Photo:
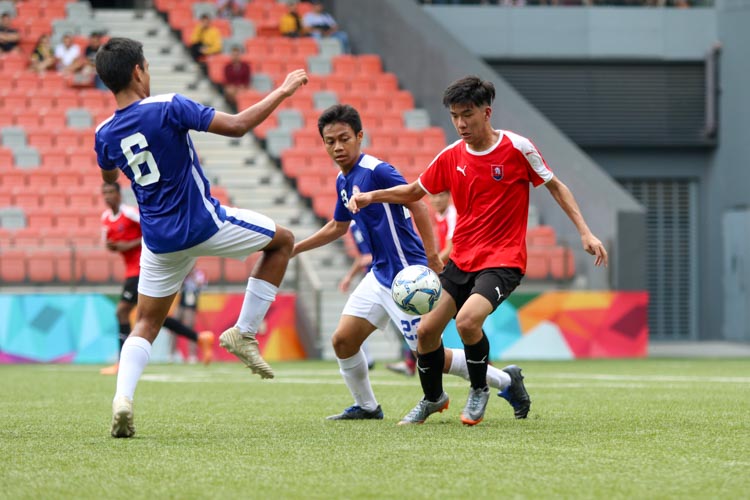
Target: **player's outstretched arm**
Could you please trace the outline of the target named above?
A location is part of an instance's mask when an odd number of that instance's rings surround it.
[[[373,203],[395,203],[405,205],[420,200],[426,193],[418,182],[416,181],[410,184],[400,185],[388,189],[359,193],[353,196],[350,200],[348,208],[353,213],[357,213],[361,209]]]
[[[582,215],[579,207],[570,189],[561,181],[556,176],[545,184],[552,196],[561,207],[575,225],[581,237],[582,245],[586,252],[596,257],[595,262],[596,266],[602,265],[607,266],[608,262],[608,255],[604,246],[601,242],[591,231],[587,225]]]
[[[295,244],[292,256],[293,257],[301,253],[327,244],[334,241],[344,235],[347,231],[351,221],[342,222],[342,221],[331,220],[314,234]]]
[[[303,85],[309,81],[305,70],[299,69],[288,74],[284,82],[259,102],[234,115],[217,111],[209,127],[208,132],[231,137],[241,137],[264,121],[286,98],[290,97]]]

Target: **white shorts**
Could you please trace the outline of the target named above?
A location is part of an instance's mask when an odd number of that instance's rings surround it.
[[[276,224],[269,217],[253,211],[231,207],[223,207],[226,212],[227,219],[216,233],[204,242],[189,248],[175,252],[155,254],[143,245],[140,262],[140,275],[138,293],[151,297],[167,297],[179,291],[183,281],[195,264],[197,257],[204,256],[216,256],[245,260],[249,255],[266,247],[276,233]]]
[[[403,335],[411,350],[417,351],[417,327],[421,317],[408,314],[399,308],[392,299],[390,289],[381,285],[370,270],[365,276],[349,297],[341,314],[365,319],[374,326],[382,330],[386,328],[390,319]]]

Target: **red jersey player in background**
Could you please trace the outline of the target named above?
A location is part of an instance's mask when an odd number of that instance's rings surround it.
[[[139,214],[135,208],[122,204],[120,185],[116,183],[103,183],[102,194],[108,208],[101,215],[103,239],[108,250],[122,254],[125,265],[125,282],[116,310],[116,314],[119,327],[119,353],[131,330],[130,315],[137,303],[138,294],[137,290],[140,272],[141,243],[142,235]],[[163,325],[178,335],[183,336],[196,343],[201,347],[204,362],[208,363],[212,360],[213,332],[197,332],[169,316]],[[116,364],[102,369],[99,373],[107,375],[116,375],[120,364]]]
[[[482,421],[489,396],[486,375],[490,349],[489,342],[482,329],[483,322],[510,294],[520,283],[526,268],[526,235],[530,184],[537,186],[544,184],[579,232],[584,250],[595,257],[595,265],[607,265],[607,252],[599,239],[589,229],[571,192],[565,184],[555,177],[531,141],[510,131],[493,129],[490,121],[495,93],[494,84],[470,75],[455,82],[444,91],[443,103],[449,110],[452,122],[461,139],[441,151],[416,182],[406,185],[357,194],[350,200],[350,209],[355,213],[372,203],[409,203],[420,199],[427,193],[434,194],[449,190],[458,213],[450,260],[441,274],[443,293],[435,309],[423,317],[418,327],[418,369],[424,397],[399,424],[418,424],[434,413],[448,409],[449,397],[443,390],[442,373],[445,355],[440,335],[453,317],[463,343],[471,386],[460,420],[467,425],[474,425]],[[531,400],[524,386],[520,368],[513,365],[503,369],[511,384],[497,395],[509,400],[516,418],[525,418],[529,412]]]
[[[439,252],[439,256],[446,265],[453,246],[452,240],[456,225],[457,215],[456,209],[451,202],[451,196],[449,191],[445,191],[430,196],[430,204],[433,208],[432,215]]]

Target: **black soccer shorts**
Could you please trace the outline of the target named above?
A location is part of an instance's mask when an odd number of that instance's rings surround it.
[[[443,289],[451,295],[456,303],[458,312],[472,294],[478,294],[486,298],[492,305],[493,311],[511,294],[520,283],[523,275],[518,268],[489,268],[474,272],[465,272],[458,268],[450,259],[440,276]]]

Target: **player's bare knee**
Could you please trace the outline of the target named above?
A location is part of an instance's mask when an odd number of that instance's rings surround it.
[[[476,318],[469,315],[459,315],[456,319],[456,328],[458,332],[462,339],[466,339],[467,336],[471,336],[478,331],[481,331],[483,322]]]
[[[360,345],[352,337],[345,332],[338,330],[333,334],[331,341],[333,349],[336,354],[336,356],[342,359],[348,358],[355,355],[359,351]]]

